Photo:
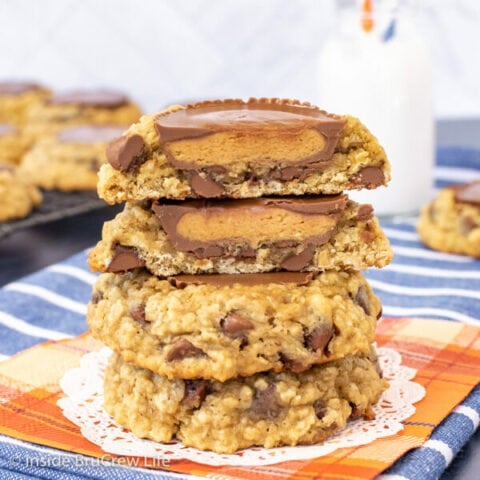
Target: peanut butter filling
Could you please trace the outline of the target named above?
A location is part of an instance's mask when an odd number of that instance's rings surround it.
[[[337,223],[337,217],[333,215],[307,215],[276,208],[261,209],[254,207],[250,209],[232,209],[228,212],[214,212],[210,215],[204,211],[188,213],[182,216],[177,225],[177,234],[190,241],[213,242],[240,239],[252,248],[257,248],[259,244],[273,239],[277,242],[287,240],[302,243],[309,238],[320,237],[324,238],[333,230]]]
[[[311,158],[315,159],[318,153],[323,151],[326,146],[325,136],[316,130],[304,130],[299,132],[279,133],[273,132],[268,135],[247,135],[239,133],[222,132],[203,137],[173,142],[165,146],[165,152],[170,161],[178,167],[189,170],[215,166],[225,166],[237,163],[251,164],[268,166],[272,164],[296,164],[300,160],[307,161]]]
[[[235,256],[252,256],[253,252],[262,245],[268,244],[281,247],[303,245],[304,247],[323,244],[329,240],[334,232],[349,199],[346,195],[293,198],[268,198],[228,201],[194,201],[178,203],[154,203],[151,208],[156,214],[173,247],[180,251],[189,251],[201,256],[215,256],[230,255],[236,250]]]

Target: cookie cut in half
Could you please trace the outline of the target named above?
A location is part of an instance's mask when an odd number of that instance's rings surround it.
[[[157,114],[144,116],[121,137],[111,143],[107,151],[109,163],[101,169],[98,189],[100,196],[110,203],[164,198],[182,200],[186,198],[253,198],[269,195],[336,194],[349,189],[374,188],[387,183],[390,178],[390,167],[384,151],[375,137],[354,117],[332,115],[312,105],[292,100],[270,99],[252,99],[246,101],[230,99],[221,101],[208,101],[186,106],[174,106]]]

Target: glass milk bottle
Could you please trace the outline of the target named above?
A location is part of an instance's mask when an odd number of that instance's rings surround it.
[[[337,31],[327,42],[319,58],[319,79],[320,87],[318,103],[322,108],[335,113],[347,113],[358,117],[379,140],[385,149],[392,166],[392,179],[387,188],[383,187],[371,191],[351,192],[350,196],[357,201],[373,204],[378,215],[388,215],[415,212],[431,197],[432,191],[434,155],[434,124],[432,106],[432,80],[431,63],[428,48],[416,29],[411,9],[405,1],[360,1],[338,1],[339,11],[339,23]]]

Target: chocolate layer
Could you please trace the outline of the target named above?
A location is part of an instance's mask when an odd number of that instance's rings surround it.
[[[159,138],[159,142],[163,147],[168,160],[177,168],[185,170],[197,170],[199,166],[195,159],[178,158],[170,151],[169,144],[181,140],[195,139],[218,133],[227,132],[235,135],[251,137],[260,136],[267,138],[277,135],[293,136],[298,135],[310,129],[318,131],[324,139],[322,148],[307,156],[294,161],[288,161],[289,165],[301,166],[331,159],[341,131],[346,123],[341,118],[323,111],[311,105],[290,100],[268,99],[251,99],[247,102],[235,99],[220,101],[208,101],[188,106],[184,109],[180,109],[162,114],[157,117],[155,125]],[[280,159],[272,163],[286,163]]]
[[[15,126],[7,123],[0,123],[0,136],[13,134],[16,133],[17,130]]]
[[[0,82],[0,95],[6,96],[9,95],[11,96],[20,95],[29,91],[41,89],[41,86],[35,83],[31,82]]]
[[[200,275],[180,275],[169,277],[168,280],[175,288],[184,288],[189,285],[210,285],[218,287],[227,287],[237,284],[249,286],[257,285],[276,284],[287,284],[292,283],[298,285],[306,285],[314,278],[314,274],[310,272],[276,272],[272,273],[244,274],[222,274]]]
[[[97,143],[107,143],[120,136],[129,126],[107,125],[89,125],[87,126],[77,126],[65,128],[58,133],[57,138],[60,143],[80,143],[84,144]]]
[[[313,247],[327,242],[335,232],[340,217],[347,204],[348,198],[345,194],[334,196],[261,198],[241,200],[210,201],[204,200],[170,203],[155,202],[152,207],[169,239],[174,248],[180,251],[191,252],[200,257],[234,256],[246,258],[254,255],[259,243],[268,243],[272,246],[285,247],[305,246],[298,258],[285,259],[287,270],[298,270],[310,262],[313,256]],[[305,227],[303,232],[298,229]]]
[[[455,200],[458,202],[471,204],[479,206],[480,204],[480,179],[460,186],[455,186]]]
[[[110,109],[118,108],[129,103],[128,97],[123,94],[117,92],[102,90],[83,91],[79,90],[57,94],[51,97],[47,101],[47,103],[53,105],[63,105],[74,104],[87,107],[94,107]]]
[[[338,117],[323,111],[309,104],[304,104],[295,101],[277,100],[251,99],[247,102],[237,99],[231,99],[222,101],[208,101],[190,105],[185,108],[159,115],[156,121],[156,127],[161,144],[187,139],[195,138],[220,132],[263,133],[267,131],[282,131],[291,133],[308,128],[315,128],[328,137],[337,137],[344,125],[344,121]]]

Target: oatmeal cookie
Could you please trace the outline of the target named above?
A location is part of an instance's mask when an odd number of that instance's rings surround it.
[[[104,224],[102,239],[90,254],[89,261],[91,268],[96,271],[118,272],[140,263],[157,276],[168,276],[183,273],[256,273],[283,269],[291,271],[362,270],[371,266],[382,267],[390,262],[392,253],[388,240],[373,215],[373,207],[349,201],[346,195],[316,197],[277,197],[242,200],[198,200],[179,202],[156,202],[152,204],[127,204],[124,210],[113,220]]]
[[[27,82],[0,82],[0,123],[7,123],[12,124],[18,127],[24,127],[28,113],[32,108],[39,104],[50,95],[49,90],[35,83]]]
[[[127,129],[128,125],[84,125],[80,126],[67,127],[53,134],[43,136],[24,157],[21,164],[21,171],[33,183],[45,189],[55,189],[63,191],[90,190],[96,190],[98,175],[98,170],[102,164],[106,162],[105,151],[106,144]]]
[[[150,371],[127,363],[118,355],[113,355],[106,371],[104,387],[105,408],[119,424],[131,430],[136,436],[160,442],[168,442],[176,438],[185,445],[204,450],[212,450],[218,453],[230,453],[252,446],[263,446],[269,448],[287,445],[310,444],[319,443],[344,427],[349,419],[374,419],[373,407],[386,387],[386,382],[382,379],[374,353],[367,355],[354,355],[316,367],[302,373],[277,373],[259,374],[246,378],[232,379],[224,383],[205,380],[169,380]]]
[[[26,130],[30,136],[39,139],[43,135],[49,135],[69,126],[84,125],[129,125],[138,120],[141,114],[138,106],[122,93],[105,90],[85,90],[62,93],[53,95],[31,109],[28,113],[28,125]]]
[[[122,355],[125,360],[170,378],[210,378],[222,381],[238,376],[247,376],[267,370],[302,372],[314,364],[328,362],[347,355],[367,351],[375,336],[376,321],[381,314],[381,303],[360,273],[326,272],[316,276],[310,273],[287,272],[229,275],[182,275],[163,280],[140,271],[123,274],[102,274],[97,281],[88,308],[87,318],[89,327],[95,337]]]
[[[289,100],[269,99],[251,99],[250,101],[232,100],[204,102],[187,106],[174,106],[158,114],[144,116],[121,137],[110,144],[107,153],[109,164],[100,168],[99,195],[109,203],[164,198],[182,200],[186,198],[253,198],[270,195],[337,194],[348,189],[374,188],[387,183],[390,178],[390,167],[384,151],[375,138],[356,118],[329,114],[311,105]]]
[[[417,229],[422,241],[433,249],[445,252],[468,255],[473,257],[480,258],[480,180],[466,184],[448,187],[441,190],[437,198],[423,208],[418,222]]]

